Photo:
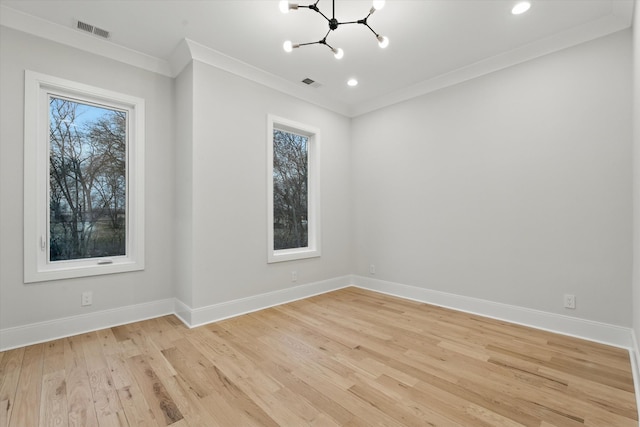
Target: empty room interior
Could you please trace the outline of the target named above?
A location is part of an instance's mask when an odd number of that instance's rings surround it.
[[[640,0],[322,0],[314,1],[242,0],[180,1],[0,0],[0,427],[75,426],[568,426],[637,427],[640,376]]]

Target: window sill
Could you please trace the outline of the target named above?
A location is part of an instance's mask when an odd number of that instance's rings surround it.
[[[319,249],[301,248],[297,248],[295,249],[288,249],[284,250],[270,251],[268,258],[268,263],[272,263],[288,261],[318,257],[320,257],[321,253]]]
[[[97,264],[101,261],[93,259],[91,262],[87,262],[82,265],[69,266],[52,268],[48,269],[44,268],[33,271],[25,272],[24,283],[31,283],[58,280],[118,273],[144,270],[144,262],[129,260],[115,262],[108,264]]]

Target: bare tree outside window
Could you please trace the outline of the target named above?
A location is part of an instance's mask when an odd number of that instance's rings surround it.
[[[308,247],[308,137],[280,130],[274,128],[273,135],[273,206],[274,250],[285,249]]]
[[[127,112],[79,102],[73,100],[51,96],[49,100],[49,145],[49,261],[56,261],[126,255],[126,218]]]

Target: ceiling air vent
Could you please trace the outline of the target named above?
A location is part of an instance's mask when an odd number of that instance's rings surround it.
[[[99,28],[87,23],[78,20],[76,24],[76,28],[82,31],[90,33],[97,36],[105,39],[109,39],[110,35],[109,31]]]
[[[321,86],[321,84],[317,82],[312,79],[307,77],[302,80],[302,84],[303,83],[310,86],[314,88],[317,88]]]

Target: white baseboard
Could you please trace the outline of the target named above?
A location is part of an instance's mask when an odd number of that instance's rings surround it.
[[[637,336],[636,331],[632,329],[631,333],[633,345],[631,349],[629,350],[633,376],[636,400],[638,410],[640,410],[640,350]],[[640,427],[640,421],[639,424]]]
[[[57,319],[10,328],[0,329],[0,352],[12,349],[120,325],[162,316],[170,314],[174,314],[190,328],[270,307],[328,292],[351,285],[351,275],[312,283],[204,307],[192,308],[180,300],[173,298]]]
[[[173,298],[37,323],[0,330],[0,351],[6,350],[115,326],[170,314],[175,314],[190,328],[347,287],[354,286],[403,298],[440,306],[571,336],[629,349],[636,377],[640,371],[640,350],[633,329],[505,304],[359,276],[348,275],[203,307],[192,308],[180,300]]]
[[[302,299],[350,286],[352,275],[340,277],[293,287],[212,305],[204,307],[192,308],[177,299],[176,306],[177,316],[189,327],[195,327],[267,308]]]
[[[20,326],[0,330],[0,352],[15,348],[39,343],[124,324],[162,316],[174,313],[174,298],[167,299],[106,310]]]
[[[631,328],[598,322],[506,304],[417,287],[360,276],[352,276],[353,285],[362,288],[408,299],[453,309],[548,331],[633,350],[633,340]],[[635,351],[637,356],[637,345]]]
[[[176,298],[174,306],[175,310],[174,314],[187,326],[191,328],[192,318],[191,314],[192,310],[189,306],[180,300]]]

